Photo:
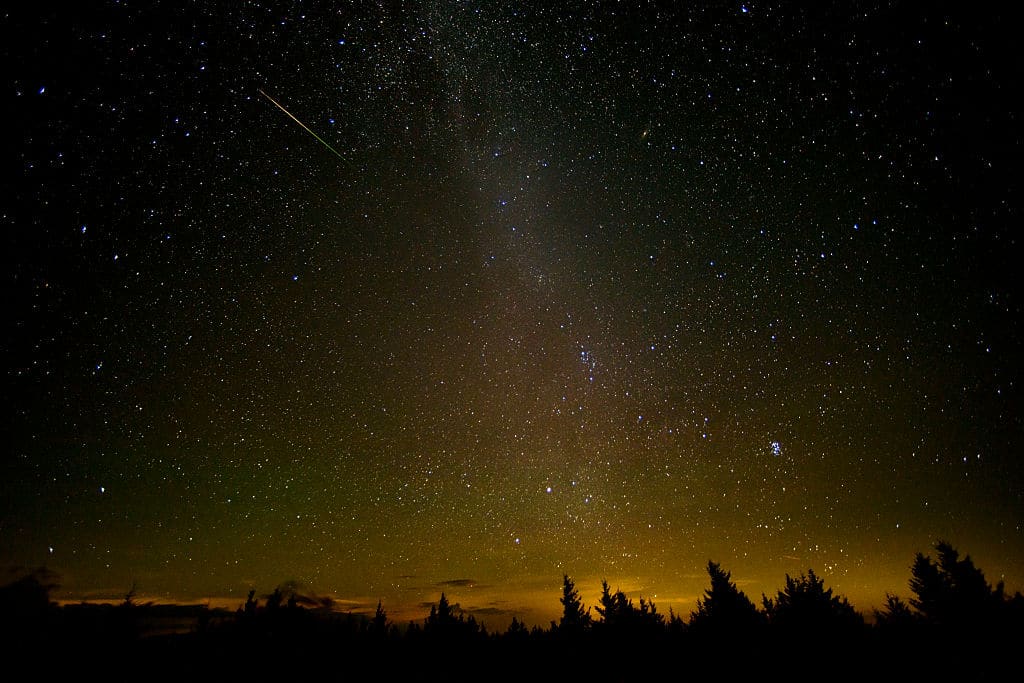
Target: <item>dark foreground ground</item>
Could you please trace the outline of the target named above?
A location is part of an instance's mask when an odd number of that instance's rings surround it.
[[[717,681],[743,680],[794,681],[961,681],[1018,680],[1022,674],[1021,633],[983,627],[953,631],[923,627],[904,631],[866,628],[856,633],[774,632],[697,634],[690,633],[626,634],[591,633],[578,637],[557,633],[465,637],[423,633],[408,635],[346,632],[345,628],[307,628],[249,629],[235,625],[202,631],[141,637],[103,632],[33,634],[30,639],[9,633],[0,649],[8,675],[0,673],[2,680],[68,680],[99,675],[100,680],[250,680],[551,681]]]

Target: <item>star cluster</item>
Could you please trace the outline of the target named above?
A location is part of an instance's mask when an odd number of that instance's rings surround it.
[[[127,585],[166,599],[244,596],[246,588],[296,579],[361,609],[380,598],[400,612],[449,589],[466,609],[498,619],[517,613],[541,623],[555,611],[563,571],[594,592],[602,576],[687,614],[704,585],[707,558],[723,563],[754,595],[811,566],[863,609],[904,588],[913,553],[948,537],[1011,589],[1023,585],[1019,290],[1020,136],[1015,97],[1022,76],[1005,17],[884,2],[799,7],[769,4],[547,3],[107,3],[85,10],[7,9],[2,31],[10,141],[3,202],[6,442],[0,479],[0,562],[56,569],[70,598],[122,594]]]

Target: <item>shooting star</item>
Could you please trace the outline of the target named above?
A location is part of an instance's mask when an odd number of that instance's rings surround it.
[[[302,122],[293,115],[279,103],[261,89],[257,91],[267,99],[321,143],[342,160],[347,160],[339,152],[332,147],[318,135]]]

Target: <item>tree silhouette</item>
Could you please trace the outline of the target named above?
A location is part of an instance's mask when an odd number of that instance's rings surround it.
[[[667,622],[667,627],[669,632],[675,635],[680,634],[686,630],[687,625],[681,616],[675,613],[670,606],[669,616]]]
[[[602,591],[599,601],[599,605],[595,607],[602,620],[602,624],[606,627],[613,627],[619,624],[623,619],[623,613],[628,603],[625,595],[620,591],[612,594],[607,580],[602,580]]]
[[[775,600],[763,597],[764,607],[769,623],[780,628],[819,632],[820,633],[838,630],[853,630],[863,625],[863,619],[849,603],[845,597],[834,596],[831,588],[825,589],[823,580],[818,578],[811,568],[807,573],[795,579],[786,574],[786,587],[778,593]]]
[[[881,610],[875,609],[874,613],[876,624],[883,628],[908,628],[916,624],[918,620],[916,616],[907,603],[897,596],[892,594],[886,593],[886,606]]]
[[[826,678],[839,657],[845,662],[842,674],[869,679],[880,672],[892,679],[984,679],[995,673],[998,659],[987,653],[1012,652],[1024,635],[1024,596],[1007,599],[1001,586],[991,588],[969,557],[961,557],[950,545],[939,544],[933,560],[918,554],[912,577],[913,601],[889,594],[874,615],[877,628],[865,629],[861,616],[814,573],[786,578],[785,586],[771,598],[763,597],[765,612],[759,611],[718,562],[707,562],[709,581],[687,622],[671,609],[666,619],[646,597],[635,601],[603,580],[593,619],[570,575],[563,574],[560,618],[546,627],[524,624],[517,615],[505,631],[489,635],[481,622],[442,593],[426,619],[416,619],[406,631],[389,622],[381,599],[369,615],[333,612],[330,601],[297,593],[294,584],[283,583],[258,606],[256,590],[251,590],[233,620],[224,612],[194,606],[141,604],[131,590],[122,603],[57,606],[49,601],[49,583],[34,575],[0,588],[0,640],[11,652],[37,647],[55,651],[116,651],[188,667],[176,677],[189,678],[209,660],[244,668],[221,678],[274,678],[263,668],[270,659],[291,667],[298,652],[311,661],[338,648],[343,657],[385,658],[396,679],[423,677],[425,663],[458,654],[467,672],[496,672],[508,679],[545,677],[551,681],[578,677],[581,658],[601,662],[596,677],[608,680],[670,679],[679,673],[658,668],[678,666],[680,653],[696,675],[706,674],[734,678],[763,676],[765,660],[785,647],[787,672],[815,672]],[[172,634],[157,631],[167,619],[197,618],[200,627]],[[963,628],[934,628],[929,623],[955,623]],[[644,653],[642,663],[618,653]],[[913,657],[914,653],[938,652],[938,657]],[[491,663],[521,667],[497,670]],[[750,656],[737,657],[739,647]]]
[[[690,626],[699,631],[748,630],[755,628],[762,622],[762,617],[754,604],[731,580],[730,572],[723,570],[719,564],[709,560],[707,569],[712,585],[706,590],[703,598],[698,599],[697,610],[691,614]]]
[[[460,614],[458,621],[461,627],[464,623],[463,632],[470,635],[478,635],[487,636],[486,626],[481,623],[479,625],[474,615],[471,614],[463,620],[463,616]]]
[[[135,605],[134,599],[137,592],[137,583],[133,580],[130,588],[126,594],[123,602],[122,606],[127,608]]]
[[[426,622],[426,626],[428,630],[432,628],[436,630],[445,628],[456,621],[450,604],[444,592],[442,592],[438,604],[431,606],[431,610]]]
[[[472,615],[467,619],[464,614],[455,615],[458,605],[452,606],[443,591],[437,605],[432,605],[429,615],[424,624],[424,633],[440,637],[450,637],[459,636],[464,637],[481,635],[481,629]]]
[[[570,577],[566,573],[563,577],[563,594],[559,601],[563,606],[563,613],[558,626],[560,630],[573,633],[578,633],[590,627],[591,619],[589,608],[585,610],[578,591]]]
[[[529,636],[529,632],[525,625],[514,616],[513,617],[511,622],[504,636],[514,642],[521,642],[526,640]]]
[[[379,599],[374,616],[369,627],[372,633],[382,636],[386,634],[388,625],[386,612],[382,605],[382,601]]]
[[[663,627],[664,623],[664,615],[658,613],[655,603],[650,600],[646,601],[642,596],[639,599],[639,609],[636,614],[638,624],[641,628],[648,629],[659,629]]]
[[[50,599],[50,592],[57,588],[56,575],[45,568],[40,568],[12,582],[0,587],[0,650],[9,645],[13,648],[9,651],[14,655],[14,646],[45,638],[45,631],[52,625],[57,607]]]
[[[276,587],[270,595],[266,597],[265,607],[268,612],[272,612],[280,608],[284,597],[280,587]]]
[[[257,612],[258,601],[255,598],[256,589],[250,589],[246,602],[244,606],[244,615],[248,618],[254,618]]]
[[[22,615],[47,611],[52,604],[49,597],[50,592],[58,587],[54,580],[54,575],[46,569],[39,569],[24,576],[10,583],[0,587],[0,613]]]
[[[602,593],[596,608],[602,619],[601,624],[603,628],[610,630],[627,631],[636,632],[661,629],[664,624],[664,615],[658,613],[654,603],[644,600],[641,596],[639,609],[621,590],[611,593],[607,580],[602,580]]]
[[[939,561],[933,562],[930,557],[917,552],[911,571],[910,587],[915,597],[910,599],[910,603],[928,623],[949,625],[958,624],[966,626],[994,616],[1004,605],[1004,590],[1001,581],[994,590],[986,581],[983,572],[975,566],[969,555],[961,560],[958,552],[949,542],[939,541],[935,546]]]

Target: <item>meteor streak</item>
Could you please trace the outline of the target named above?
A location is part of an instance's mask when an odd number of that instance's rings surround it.
[[[257,91],[309,133],[317,140],[342,160],[346,159],[318,135],[293,115],[279,103],[261,89]]]

